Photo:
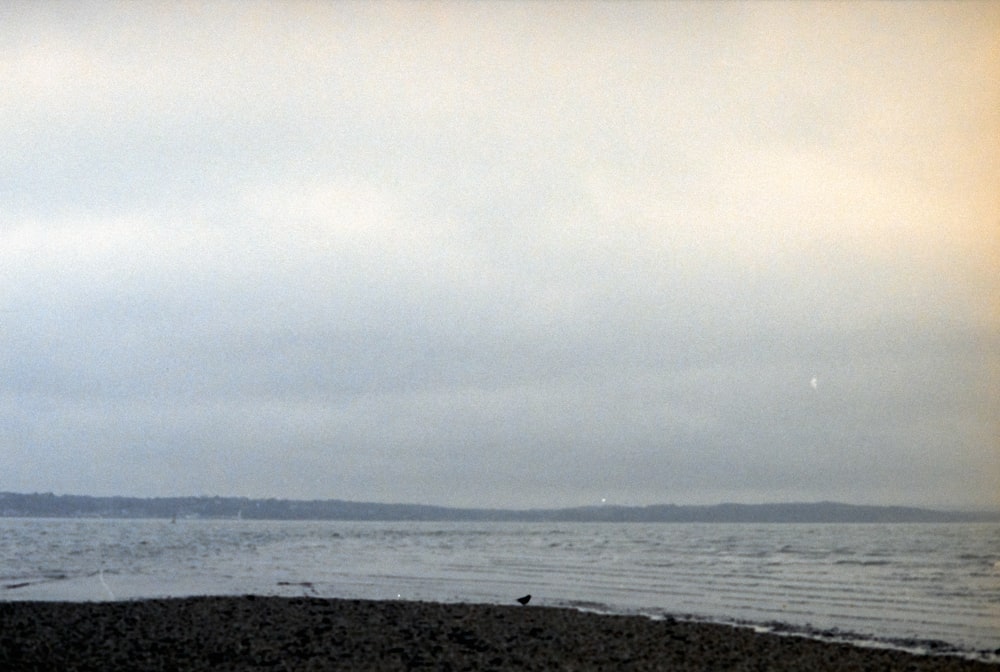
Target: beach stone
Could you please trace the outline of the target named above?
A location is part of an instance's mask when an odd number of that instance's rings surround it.
[[[668,670],[681,671],[806,670],[813,672],[852,670],[890,670],[962,672],[1000,671],[1000,665],[948,655],[915,655],[899,651],[865,648],[798,637],[755,632],[749,628],[667,619],[657,621],[638,616],[604,615],[541,606],[528,609],[515,605],[478,605],[248,596],[240,597],[205,597],[98,603],[0,602],[0,670],[252,670]]]

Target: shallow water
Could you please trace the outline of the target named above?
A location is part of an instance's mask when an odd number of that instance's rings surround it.
[[[757,624],[765,628],[922,650],[949,650],[937,641],[990,660],[1000,645],[1000,524],[753,524],[441,523],[310,521],[31,519],[0,519],[0,600],[99,600],[206,594],[261,594],[483,602],[505,602],[530,591],[536,604]]]

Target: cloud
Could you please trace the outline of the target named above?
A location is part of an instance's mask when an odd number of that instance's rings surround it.
[[[0,452],[11,465],[10,488],[128,494],[214,493],[534,506],[608,500],[637,502],[838,498],[907,503],[993,502],[998,468],[995,456],[998,290],[997,113],[1000,16],[987,5],[872,6],[516,4],[222,4],[210,7],[82,4],[68,10],[24,4],[8,7],[0,36],[7,57],[0,64],[0,106],[0,284]],[[123,464],[118,479],[102,465]]]

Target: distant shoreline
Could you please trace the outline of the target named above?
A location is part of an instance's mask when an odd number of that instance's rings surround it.
[[[609,505],[551,509],[494,509],[454,508],[428,505],[319,500],[258,499],[231,497],[168,497],[146,498],[0,492],[0,517],[15,518],[230,519],[267,520],[319,520],[412,522],[520,522],[771,523],[933,523],[1000,522],[1000,511],[947,511],[916,507],[857,505],[834,502],[758,504],[676,505],[670,504],[635,507]]]

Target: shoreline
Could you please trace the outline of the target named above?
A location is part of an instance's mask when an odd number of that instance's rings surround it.
[[[235,670],[271,669],[350,670],[461,669],[524,670],[740,670],[747,669],[831,671],[867,669],[903,669],[915,671],[998,672],[1000,663],[973,660],[953,654],[923,653],[812,638],[807,635],[766,632],[747,626],[634,615],[603,614],[559,607],[245,595],[150,599],[107,602],[60,602],[22,601],[0,602],[0,668],[13,672],[32,669]]]

